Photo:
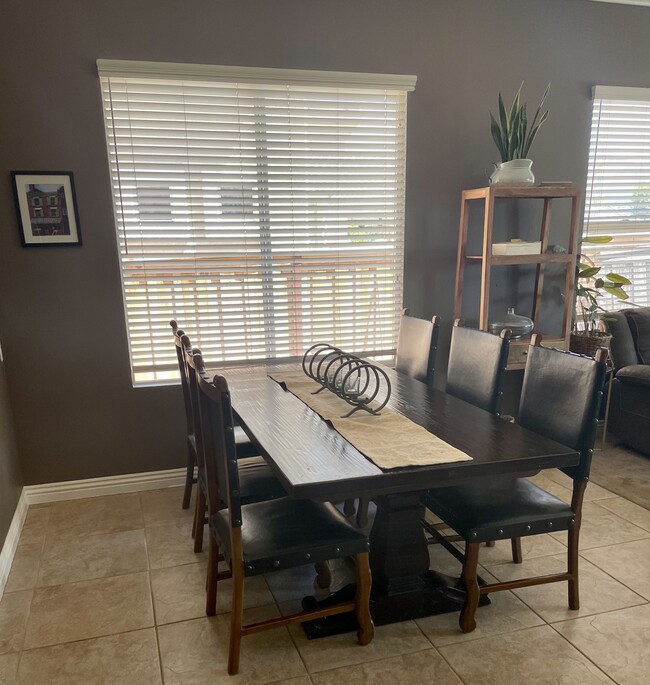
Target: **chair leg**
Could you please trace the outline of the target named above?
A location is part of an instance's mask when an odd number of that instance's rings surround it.
[[[350,517],[354,515],[356,511],[355,500],[353,499],[347,499],[344,501],[344,505],[343,509],[345,516]]]
[[[316,581],[319,588],[323,589],[327,588],[331,585],[332,577],[331,570],[327,561],[326,561],[316,563],[314,567],[317,574]]]
[[[570,610],[575,610],[579,609],[579,581],[578,574],[579,552],[579,536],[581,524],[582,507],[585,491],[588,483],[587,479],[579,481],[574,481],[571,508],[575,513],[574,526],[568,530],[568,572],[571,576],[568,582],[568,602]]]
[[[370,597],[372,585],[372,581],[369,563],[369,552],[360,553],[355,556],[355,561],[357,580],[357,586],[355,602],[355,612],[359,627],[357,634],[358,641],[360,645],[366,645],[370,643],[374,636],[374,626],[370,612]]]
[[[471,632],[476,628],[475,614],[480,598],[480,591],[478,581],[477,571],[480,543],[473,543],[467,542],[465,548],[465,552],[461,578],[465,589],[466,595],[465,602],[460,615],[459,625],[462,632]]]
[[[357,525],[359,528],[363,528],[367,526],[368,522],[368,518],[369,498],[365,497],[360,497],[358,502],[357,515]]]
[[[209,553],[207,575],[206,598],[206,616],[212,616],[216,615],[218,576],[218,567],[220,554],[218,544],[213,535],[210,533],[209,546]]]
[[[569,609],[574,610],[579,610],[579,583],[578,570],[579,556],[578,552],[579,546],[579,525],[568,531],[568,572],[571,576],[568,582],[568,599]]]
[[[513,562],[519,564],[523,562],[522,548],[521,543],[521,537],[511,538],[512,556]]]
[[[228,673],[231,675],[238,674],[239,668],[242,624],[243,622],[243,603],[244,575],[241,563],[233,563],[232,582],[232,600],[228,665]]]
[[[183,496],[182,505],[182,509],[188,509],[190,504],[193,484],[194,480],[195,455],[188,442],[188,453],[186,471],[186,476]]]
[[[205,522],[205,511],[206,507],[205,496],[201,487],[197,486],[197,493],[194,526],[194,552],[197,553],[201,552],[203,547],[203,537]]]

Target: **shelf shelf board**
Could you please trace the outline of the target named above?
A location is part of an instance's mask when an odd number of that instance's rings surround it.
[[[467,200],[478,199],[483,199],[490,195],[495,198],[517,198],[524,199],[547,198],[572,198],[581,192],[577,186],[569,185],[520,186],[501,184],[495,184],[495,185],[463,191],[463,198]]]
[[[565,254],[545,253],[547,254],[513,255],[493,255],[488,258],[492,265],[507,265],[530,264],[553,263],[569,263],[573,260],[573,255]],[[470,263],[479,263],[483,261],[483,255],[466,255],[465,260]]]

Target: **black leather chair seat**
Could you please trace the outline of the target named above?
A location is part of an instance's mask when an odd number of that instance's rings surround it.
[[[241,498],[242,504],[248,504],[265,500],[277,499],[286,496],[286,492],[262,457],[248,457],[238,461],[240,480]],[[199,468],[198,475],[200,485],[205,493],[205,476],[203,468]]]
[[[368,551],[367,536],[357,529],[331,504],[285,498],[279,500],[260,502],[242,507],[243,522],[241,527],[243,555],[246,575],[250,576],[295,566],[349,556]],[[210,518],[210,527],[219,543],[221,551],[227,559],[231,558],[230,520],[228,510],[224,509]]]
[[[258,456],[259,453],[244,431],[240,426],[235,426],[234,431],[236,449],[238,459]],[[192,433],[188,435],[188,442],[196,455],[196,440],[195,435]]]
[[[473,542],[484,542],[569,529],[573,524],[575,516],[569,505],[526,479],[493,479],[473,482],[468,484],[431,490],[423,497],[423,504],[466,540]]]
[[[615,377],[623,383],[650,386],[650,365],[630,365],[619,370]]]

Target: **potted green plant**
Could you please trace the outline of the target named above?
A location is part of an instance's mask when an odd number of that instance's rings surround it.
[[[490,184],[498,183],[531,185],[535,183],[535,179],[532,169],[532,160],[528,159],[529,151],[541,127],[548,118],[549,111],[541,112],[550,89],[550,83],[546,88],[540,103],[531,122],[528,121],[527,105],[521,101],[522,82],[516,94],[511,107],[507,111],[500,92],[498,98],[498,121],[490,111],[492,137],[501,156],[501,164],[495,164],[495,170],[490,178]]]
[[[601,274],[602,267],[597,266],[590,258],[580,255],[580,260],[577,266],[576,281],[576,299],[575,303],[573,329],[570,340],[570,347],[571,351],[593,356],[599,347],[607,347],[612,337],[606,330],[602,330],[600,322],[605,309],[599,304],[599,298],[604,292],[612,295],[621,300],[627,300],[629,296],[623,287],[632,284],[630,280],[616,273]],[[611,242],[613,236],[591,236],[583,239],[583,243],[602,244]]]

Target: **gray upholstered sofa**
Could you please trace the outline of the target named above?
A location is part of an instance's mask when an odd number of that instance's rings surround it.
[[[615,375],[612,381],[609,421],[609,430],[624,443],[647,454],[650,454],[650,307],[641,307],[606,313],[603,319],[612,336],[611,354]]]

